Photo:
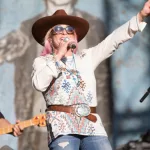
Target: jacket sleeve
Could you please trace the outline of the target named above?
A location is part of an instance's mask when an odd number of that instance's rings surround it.
[[[147,23],[143,22],[139,23],[137,16],[134,16],[133,18],[115,30],[100,43],[96,46],[89,49],[90,54],[91,52],[93,68],[95,70],[96,68],[99,64],[101,62],[112,55],[115,51],[117,48],[118,50],[119,45],[129,40],[134,36],[137,31],[141,31],[140,32],[145,28],[146,24]]]
[[[34,60],[33,67],[32,76],[31,74],[32,80],[32,84],[35,89],[42,92],[46,90],[50,84],[53,78],[57,78],[59,73],[60,73],[60,70],[57,64],[61,62],[56,62],[52,55],[47,55],[49,56],[42,56],[38,57]]]
[[[3,115],[0,111],[0,119],[5,117]]]

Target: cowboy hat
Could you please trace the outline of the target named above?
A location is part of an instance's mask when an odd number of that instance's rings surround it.
[[[64,24],[69,25],[75,28],[76,34],[77,34],[78,42],[82,40],[85,36],[87,33],[89,29],[89,23],[85,20],[82,18],[74,16],[68,15],[67,14],[64,10],[57,10],[52,16],[48,16],[41,18],[34,23],[32,27],[32,32],[33,36],[38,43],[42,45],[44,45],[44,38],[49,29],[56,25],[60,24]]]

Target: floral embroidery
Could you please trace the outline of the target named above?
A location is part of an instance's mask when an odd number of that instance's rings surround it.
[[[91,92],[89,91],[88,90],[87,96],[87,100],[90,104],[92,101],[93,97]]]
[[[81,92],[80,91],[77,87],[74,87],[70,92],[67,102],[70,103],[71,101],[71,104],[84,103],[85,103],[86,100],[84,94]]]
[[[65,91],[68,93],[70,92],[68,91],[72,88],[71,87],[70,83],[66,80],[64,80],[63,84],[62,82],[62,87],[64,90]]]
[[[79,86],[82,90],[83,92],[86,86],[85,82],[82,80],[80,81],[79,82]]]
[[[81,52],[80,57],[81,58],[85,57],[86,55],[86,53],[85,52]]]
[[[91,125],[89,125],[87,129],[89,134],[92,135],[93,134],[95,130],[93,126]]]
[[[96,130],[93,123],[87,119],[83,117],[81,118],[73,114],[61,112],[62,113],[51,111],[49,112],[47,112],[47,118],[46,118],[49,125],[48,124],[48,128],[49,144],[53,138],[57,137],[60,133],[67,134],[69,133],[74,134],[82,134],[84,135],[85,133],[89,135],[96,135]]]

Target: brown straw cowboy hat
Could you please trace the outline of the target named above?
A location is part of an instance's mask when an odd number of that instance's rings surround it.
[[[77,34],[78,42],[82,40],[85,36],[87,33],[89,29],[89,23],[85,20],[82,18],[74,16],[68,15],[67,14],[64,10],[58,10],[51,16],[47,16],[40,19],[35,22],[32,27],[32,32],[33,36],[38,43],[42,45],[44,45],[44,38],[49,29],[56,25],[60,24],[64,24],[69,25],[75,28],[76,34]]]

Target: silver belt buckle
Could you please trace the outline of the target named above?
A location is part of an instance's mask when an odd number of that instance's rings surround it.
[[[84,103],[80,104],[79,104],[75,106],[75,114],[80,117],[84,117],[89,115],[91,112],[89,105],[88,105]]]

